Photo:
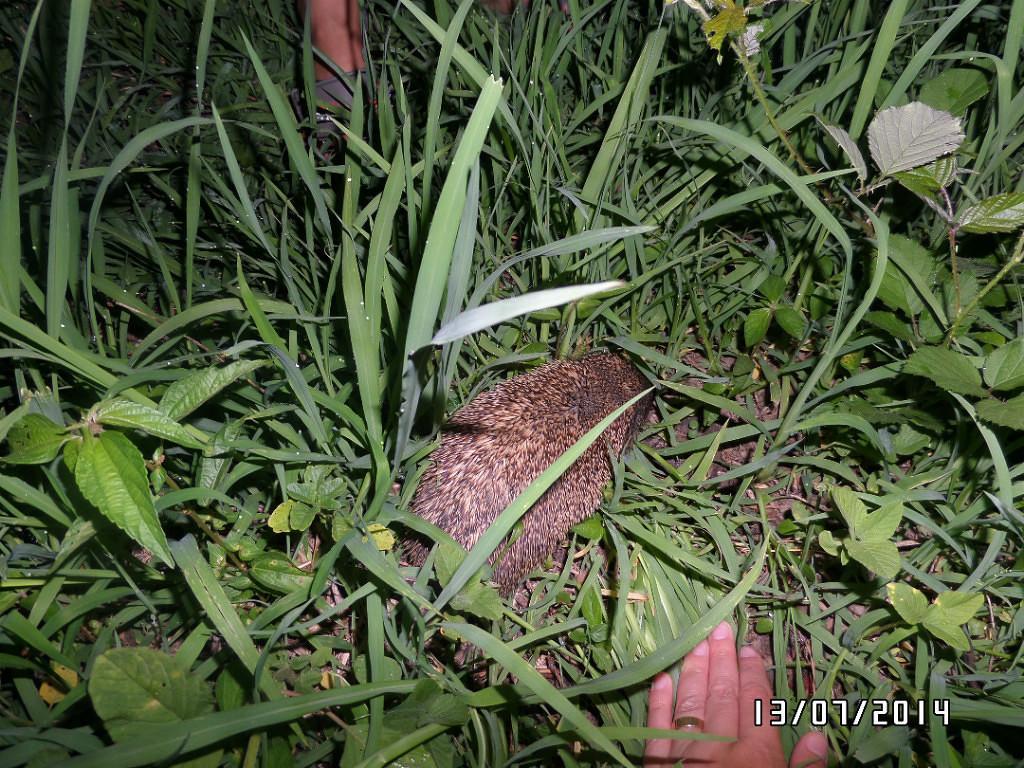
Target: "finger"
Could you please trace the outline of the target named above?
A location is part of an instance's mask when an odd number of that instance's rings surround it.
[[[707,641],[701,641],[684,659],[680,674],[674,715],[674,719],[685,718],[703,728],[706,708],[709,659],[709,647]]]
[[[674,715],[674,727],[686,732],[695,733],[703,732],[707,703],[707,681],[709,662],[709,647],[707,641],[701,641],[684,659],[680,673]],[[671,747],[670,756],[675,760],[692,755],[695,749],[700,749],[700,743],[689,740],[674,740]]]
[[[799,741],[795,747],[789,762],[790,768],[827,768],[828,742],[823,733],[812,731],[804,735]]]
[[[772,690],[763,659],[751,646],[743,646],[739,653],[739,694],[738,709],[739,713],[738,736],[740,742],[750,746],[755,754],[773,755],[774,763],[784,764],[782,747],[778,729],[766,725],[756,726],[754,718],[756,700],[761,700],[761,712],[767,712],[772,694]]]
[[[363,54],[361,16],[359,4],[359,0],[347,0],[347,21],[351,62],[351,67],[346,71],[355,72],[365,69],[365,62]]]
[[[705,732],[736,739],[738,731],[738,715],[739,677],[735,644],[732,627],[726,622],[722,622],[712,632],[709,638],[709,666],[707,700],[713,705],[708,707],[705,720]]]
[[[672,728],[672,723],[674,706],[673,697],[673,682],[671,677],[664,672],[655,677],[650,689],[648,707],[648,727],[668,729]],[[647,742],[644,764],[646,768],[652,768],[670,765],[669,757],[673,741],[669,739],[652,739]]]

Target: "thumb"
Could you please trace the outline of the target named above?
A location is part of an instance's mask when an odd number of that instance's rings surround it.
[[[811,731],[801,738],[794,749],[789,762],[790,768],[827,768],[828,744],[827,740],[821,732]]]

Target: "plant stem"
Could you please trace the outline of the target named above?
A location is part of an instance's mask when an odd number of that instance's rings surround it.
[[[756,97],[764,110],[768,121],[788,151],[794,161],[800,168],[803,173],[809,175],[813,173],[811,169],[799,154],[792,144],[788,134],[777,121],[775,114],[768,102],[766,94],[748,57],[738,44],[734,40],[732,47],[742,65]]]
[[[971,313],[984,297],[1000,283],[1012,269],[1024,262],[1024,233],[1022,233],[1017,242],[1012,257],[999,271],[971,300],[966,307],[959,311],[946,336],[947,342],[952,340],[964,319]]]
[[[949,229],[948,236],[951,259],[951,267],[953,279],[955,295],[955,311],[958,317],[961,311],[961,291],[960,287],[956,240],[957,228],[955,224],[955,215],[953,209],[951,200],[945,188],[940,186],[940,191],[944,199],[951,224]]]

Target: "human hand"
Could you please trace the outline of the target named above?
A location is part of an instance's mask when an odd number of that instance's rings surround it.
[[[769,700],[773,694],[763,660],[751,646],[743,646],[737,655],[732,628],[725,621],[713,630],[709,638],[696,646],[685,658],[679,678],[678,695],[674,697],[671,676],[663,672],[654,678],[649,695],[648,728],[692,728],[697,732],[727,737],[735,741],[708,741],[669,739],[652,739],[646,745],[644,768],[669,768],[682,759],[684,765],[705,768],[734,768],[738,766],[756,766],[760,768],[786,768],[779,732],[770,725],[754,726],[754,699]],[[799,740],[788,764],[792,768],[826,768],[828,744],[822,733],[810,732]]]

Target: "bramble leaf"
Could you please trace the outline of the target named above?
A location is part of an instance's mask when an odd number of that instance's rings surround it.
[[[954,115],[963,115],[971,104],[987,95],[989,88],[986,76],[980,70],[964,68],[951,68],[944,71],[923,86],[919,94],[920,101],[938,110],[944,110]]]
[[[955,155],[949,155],[924,166],[892,174],[895,179],[906,188],[924,198],[937,199],[935,193],[949,185],[955,177],[957,165]]]
[[[1013,429],[1024,431],[1024,393],[1004,402],[995,398],[989,398],[979,401],[975,406],[978,416],[985,421]]]
[[[904,373],[914,374],[928,378],[945,391],[959,394],[980,396],[986,394],[981,384],[981,377],[978,370],[967,357],[952,350],[938,347],[921,347],[911,355],[903,369]]]
[[[856,171],[858,178],[862,181],[866,179],[868,174],[866,162],[858,146],[847,131],[839,127],[822,123],[823,128],[843,151]]]
[[[869,146],[872,158],[883,175],[887,176],[927,164],[956,150],[965,138],[959,119],[944,111],[934,109],[920,102],[913,102],[903,106],[893,107],[880,111],[872,121],[868,129]]]
[[[1017,338],[999,347],[987,356],[984,368],[984,379],[986,384],[995,391],[1008,391],[1024,386],[1024,338]]]
[[[996,195],[982,200],[962,210],[959,217],[959,229],[966,232],[977,233],[1008,233],[1024,225],[1024,193],[1017,192]]]

